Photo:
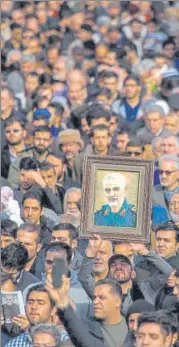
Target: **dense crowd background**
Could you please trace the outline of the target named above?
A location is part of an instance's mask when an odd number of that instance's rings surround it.
[[[1,196],[1,290],[7,294],[6,310],[1,313],[2,347],[53,347],[66,346],[89,347],[170,347],[178,345],[179,299],[179,81],[179,1],[110,1],[105,0],[23,1],[1,0]],[[93,154],[102,156],[113,155],[138,159],[149,159],[154,161],[153,202],[151,220],[151,245],[103,240],[97,235],[89,242],[78,237],[81,214],[81,191],[83,175],[84,154]],[[56,258],[63,259],[68,270],[68,276],[63,275],[61,288],[54,288],[52,278],[53,268]],[[20,291],[23,297],[26,314],[16,315],[9,295],[15,291]],[[6,320],[6,311],[10,316]]]

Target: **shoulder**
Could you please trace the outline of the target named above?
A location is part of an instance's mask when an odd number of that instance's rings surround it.
[[[30,347],[31,345],[30,339],[28,333],[25,332],[18,336],[13,339],[7,343],[5,347]]]
[[[102,214],[107,214],[110,210],[110,206],[108,205],[103,205],[100,210],[96,211],[95,214],[96,216]]]
[[[154,187],[154,192],[159,192],[163,191],[163,189],[161,185],[159,184]]]

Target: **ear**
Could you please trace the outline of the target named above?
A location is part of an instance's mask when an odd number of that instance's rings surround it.
[[[23,131],[23,139],[26,138],[27,134],[27,130],[25,128]]]
[[[57,310],[56,306],[54,306],[51,311],[51,316],[52,318],[56,315],[57,311]]]
[[[175,345],[176,341],[177,343],[178,337],[178,333],[177,332],[173,334],[172,339],[172,345]]]
[[[71,247],[72,249],[77,248],[77,240],[73,239],[75,240],[72,240],[71,245]]]
[[[40,242],[37,246],[37,253],[39,253],[40,249],[41,251],[42,245]]]

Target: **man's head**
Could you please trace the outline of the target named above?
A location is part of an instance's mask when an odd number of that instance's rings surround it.
[[[15,103],[15,99],[14,92],[9,88],[5,86],[2,86],[1,89],[1,111],[4,112],[7,110],[9,110],[10,113],[13,108]]]
[[[33,179],[29,177],[30,172],[32,171],[36,171],[39,169],[39,165],[37,161],[33,158],[29,157],[26,157],[21,159],[19,167],[20,171],[19,178],[20,184],[20,188],[25,192],[32,188],[34,181]]]
[[[177,136],[172,134],[168,134],[170,135],[163,136],[161,140],[161,151],[162,155],[169,154],[179,154],[179,140]]]
[[[76,248],[77,244],[78,234],[77,230],[72,224],[68,223],[62,223],[55,225],[55,226],[52,231],[52,234],[51,243],[58,242],[63,242],[69,245],[72,249],[75,248]]]
[[[175,341],[176,343],[177,335],[177,324],[175,315],[169,312],[163,311],[158,311],[154,313],[145,313],[140,316],[138,320],[138,325],[136,339],[136,347],[168,347],[172,346]]]
[[[141,314],[145,312],[154,312],[155,310],[154,306],[146,301],[142,299],[139,299],[135,301],[129,306],[126,317],[127,324],[130,332],[132,332],[136,333],[138,324],[138,319]]]
[[[169,38],[169,40],[168,38],[165,42],[164,40],[162,47],[163,45],[163,54],[169,59],[173,59],[174,54],[176,49],[176,45],[174,40]]]
[[[13,299],[12,295],[7,295],[6,298],[6,304],[10,306],[13,304]]]
[[[119,78],[117,74],[116,73],[112,71],[104,70],[102,78],[103,78],[104,87],[109,89],[112,95],[112,97],[117,94],[118,88]]]
[[[61,242],[54,242],[47,246],[46,250],[45,251],[45,268],[46,274],[52,272],[53,265],[54,263],[54,259],[56,258],[60,259],[64,259],[67,266],[70,267],[70,265],[72,257],[72,249],[67,243]]]
[[[82,150],[84,144],[83,143],[82,139],[81,139],[79,131],[74,129],[66,129],[68,130],[61,131],[59,134],[59,142],[60,148],[64,154],[67,160],[70,160],[74,159],[77,154]]]
[[[47,156],[46,161],[52,165],[53,165],[56,174],[57,180],[57,181],[61,179],[63,177],[66,166],[65,164],[66,162],[65,155],[61,153],[50,152]]]
[[[132,265],[130,260],[127,256],[119,254],[115,254],[109,259],[108,264],[109,268],[109,272],[110,278],[117,281],[121,284],[126,283],[135,277],[135,273],[133,270]]]
[[[53,72],[53,77],[57,80],[62,81],[60,82],[64,82],[66,81],[68,69],[67,64],[68,60],[67,57],[64,57],[62,56],[60,57],[54,62],[53,67],[52,74]]]
[[[128,154],[131,158],[142,159],[144,151],[144,147],[142,142],[138,139],[134,139],[132,140],[131,140],[127,143],[126,150]]]
[[[174,224],[179,225],[179,193],[173,193],[170,200],[169,205],[169,211],[171,219],[172,220]]]
[[[109,146],[111,142],[111,138],[110,136],[108,127],[102,124],[101,125],[97,125],[92,128],[91,133],[91,141],[94,147],[95,152],[102,155],[103,153],[107,154]]]
[[[125,152],[126,150],[127,145],[130,140],[129,133],[127,130],[123,129],[122,129],[118,131],[117,130],[116,139],[116,145],[117,149],[121,152]]]
[[[152,151],[156,161],[157,160],[161,157],[161,141],[162,141],[161,137],[157,137],[159,136],[155,137],[152,141],[151,146],[152,144]]]
[[[49,127],[44,125],[45,126],[41,125],[41,126],[36,127],[33,134],[33,141],[34,147],[36,152],[40,155],[44,154],[49,151],[49,149],[52,143],[52,138],[51,131]]]
[[[74,216],[78,218],[79,218],[80,214],[80,209],[81,193],[81,189],[79,188],[72,187],[67,190],[64,197],[64,212],[65,214],[69,214]]]
[[[35,259],[42,246],[41,241],[41,229],[39,225],[29,223],[25,223],[21,225],[17,232],[17,240],[27,249],[28,253],[28,261]]]
[[[76,105],[80,105],[84,103],[87,97],[87,89],[83,82],[72,82],[68,83],[68,97],[70,102],[73,106],[74,107]]]
[[[95,287],[93,299],[94,312],[95,318],[110,324],[111,322],[114,318],[116,314],[119,314],[121,306],[122,296],[122,291],[120,285],[115,281],[108,279],[104,279],[106,280],[101,280],[97,282]]]
[[[103,180],[103,185],[105,197],[111,207],[116,207],[119,205],[121,205],[124,200],[126,192],[127,182],[125,176],[120,173],[111,173],[107,175],[106,175]]]
[[[175,274],[176,278],[175,283],[175,285],[173,289],[173,295],[175,295],[179,303],[179,270],[177,270]]]
[[[139,78],[132,76],[127,76],[124,82],[124,93],[127,100],[129,100],[140,96],[141,90],[141,83]]]
[[[179,241],[178,228],[172,223],[169,222],[162,225],[162,224],[156,229],[155,234],[155,243],[156,253],[160,255],[163,258],[169,258],[172,256],[176,255],[176,252]]]
[[[5,136],[7,143],[11,146],[15,146],[23,142],[23,141],[26,136],[26,134],[25,125],[23,121],[19,119],[14,117],[11,117],[5,121],[5,126],[4,124],[5,132]]]
[[[111,115],[109,111],[105,109],[102,105],[99,105],[95,107],[96,108],[91,107],[87,114],[87,121],[89,125],[89,126],[94,127],[98,125],[104,125],[108,127],[109,127],[109,124]]]
[[[54,315],[55,315],[56,311],[56,309],[53,304],[46,289],[43,285],[39,284],[41,285],[36,285],[29,289],[26,299],[26,314],[31,326],[36,325],[40,323],[52,323]]]
[[[22,202],[22,214],[24,221],[30,223],[39,224],[40,222],[40,218],[42,214],[42,200],[41,193],[38,191],[32,191],[32,190],[24,194]]]
[[[56,184],[57,178],[54,166],[48,162],[45,162],[40,164],[40,173],[47,186],[53,190],[54,189]]]
[[[17,225],[14,221],[12,221],[9,219],[3,219],[1,222],[1,249],[5,248],[5,247],[14,242],[15,242],[16,237],[17,233],[18,226]]]
[[[2,270],[4,273],[8,273],[13,280],[16,280],[19,276],[21,272],[25,267],[28,261],[28,253],[25,247],[18,242],[14,242],[3,248],[1,254],[1,266]]]
[[[164,125],[164,119],[165,121],[163,110],[158,106],[153,106],[145,115],[145,120],[146,126],[152,134],[156,135],[163,129]]]
[[[160,182],[161,186],[165,189],[171,190],[171,191],[177,187],[178,186],[179,170],[179,164],[178,157],[175,155],[163,155],[159,160],[159,172]]]
[[[95,262],[93,266],[93,271],[95,275],[106,274],[108,271],[108,261],[111,256],[112,256],[113,252],[112,244],[111,242],[107,240],[102,240],[100,248],[95,258]]]
[[[48,346],[60,346],[61,344],[61,334],[59,330],[59,328],[54,325],[45,323],[41,323],[33,327],[30,332],[33,344],[34,347],[38,346],[38,347],[43,345],[45,341]]]
[[[177,114],[174,112],[167,115],[166,114],[164,128],[170,132],[174,135],[178,134],[179,132],[179,123]]]
[[[31,94],[38,88],[39,84],[39,77],[37,73],[35,72],[31,72],[25,76],[25,88],[27,93],[30,94]]]
[[[135,253],[133,249],[130,244],[131,243],[126,242],[122,242],[123,241],[119,242],[116,242],[114,245],[114,254],[117,254],[127,256],[132,262],[135,255]]]

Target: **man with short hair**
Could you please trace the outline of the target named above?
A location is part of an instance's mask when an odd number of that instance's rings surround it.
[[[127,154],[132,158],[138,159],[142,159],[143,157],[144,151],[144,147],[142,142],[138,139],[132,139],[134,140],[130,140],[127,144],[126,149]]]
[[[1,249],[5,248],[8,245],[14,242],[15,242],[16,237],[17,233],[18,226],[17,225],[14,221],[12,221],[9,219],[2,219],[1,224]]]
[[[138,326],[136,334],[136,347],[165,347],[174,346],[178,336],[177,329],[177,323],[175,315],[169,312],[163,311],[158,311],[154,313],[143,313],[139,318],[138,322]]]
[[[19,152],[22,152],[25,148],[24,138],[26,137],[26,132],[25,125],[24,121],[19,118],[11,117],[5,120],[4,126],[6,143],[8,143],[2,148],[1,157],[1,176],[7,179],[8,177],[9,169],[12,162],[14,162]]]
[[[130,137],[129,132],[127,129],[123,128],[119,129],[121,130],[117,130],[115,135],[114,139],[112,139],[114,146],[115,147],[116,147],[118,151],[119,149],[119,152],[126,152],[127,143],[130,141]]]
[[[50,129],[48,126],[38,126],[38,127],[34,129],[33,136],[33,147],[32,149],[28,149],[19,154],[15,161],[12,163],[9,170],[8,181],[12,189],[18,189],[19,187],[19,167],[21,159],[27,157],[32,157],[37,161],[42,162],[47,159],[46,158],[50,150],[50,149],[52,142],[52,137]]]
[[[10,341],[6,346],[7,347],[18,347],[22,346],[26,347],[30,347],[32,346],[32,342],[29,330],[32,327],[37,325],[41,323],[48,323],[52,324],[56,314],[56,308],[53,303],[45,287],[41,284],[37,284],[30,288],[29,290],[26,297],[26,308],[25,306],[27,318],[29,322],[29,329],[24,332],[15,338]]]
[[[169,133],[164,129],[164,125],[165,117],[163,110],[160,106],[156,105],[154,105],[150,107],[150,109],[144,114],[145,127],[142,128],[138,130],[137,135],[143,142],[145,145],[145,143],[148,144],[152,142],[152,141],[155,137],[165,135]]]
[[[77,228],[75,228],[72,224],[68,223],[60,223],[56,225],[55,225],[52,231],[52,234],[51,243],[58,242],[63,242],[68,244],[72,249],[72,261],[71,266],[74,271],[79,271],[83,259],[81,255],[77,250],[78,242],[78,235]]]
[[[179,192],[179,185],[178,181],[179,173],[179,163],[178,156],[176,155],[163,155],[159,160],[158,166],[159,172],[160,184],[156,185],[153,190],[153,205],[158,205],[164,207],[168,213],[169,202],[171,197],[172,196],[174,192],[175,193]]]
[[[172,222],[177,226],[179,226],[179,193],[176,193],[172,194],[169,204],[169,212]]]
[[[94,223],[96,225],[122,226],[131,227],[136,227],[136,215],[135,210],[133,205],[128,202],[126,197],[127,181],[124,175],[120,173],[112,173],[105,176],[103,180],[103,186],[105,197],[108,203],[107,205],[103,205],[100,210],[95,212]]]
[[[177,136],[175,135],[170,134],[163,136],[161,139],[161,153],[162,155],[169,154],[174,154],[178,155],[179,153],[179,140]]]
[[[155,234],[155,249],[156,253],[162,257],[162,258],[167,259],[171,257],[176,255],[179,245],[179,235],[177,227],[173,224],[173,223],[169,222],[168,223],[162,224],[156,229]]]
[[[166,114],[165,120],[164,129],[168,130],[171,134],[176,135],[178,135],[179,133],[179,126],[178,117],[176,113],[174,112],[171,113],[167,115]]]
[[[102,280],[96,283],[93,298],[94,316],[93,320],[89,320],[85,323],[78,319],[74,311],[70,305],[70,298],[68,294],[68,280],[64,275],[62,287],[60,289],[54,288],[47,283],[46,287],[49,293],[54,300],[55,304],[58,309],[58,314],[67,327],[68,332],[77,345],[84,345],[88,347],[94,346],[98,347],[107,346],[121,346],[123,343],[127,333],[127,326],[125,320],[120,311],[122,296],[122,292],[120,286],[116,281],[110,280]],[[49,276],[49,280],[51,280],[51,276]]]

